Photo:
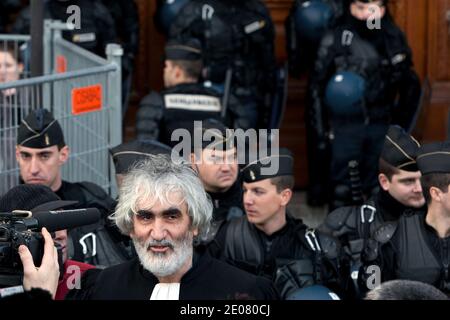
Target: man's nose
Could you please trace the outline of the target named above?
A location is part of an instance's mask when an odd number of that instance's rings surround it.
[[[244,194],[243,199],[244,204],[247,205],[252,205],[254,201],[253,200],[253,196],[251,194],[247,193],[248,194]]]
[[[40,165],[37,159],[36,158],[32,158],[30,162],[30,172],[34,175],[38,174],[40,170]]]
[[[422,192],[422,187],[420,181],[421,180],[417,180],[414,185],[414,187],[413,191],[419,193],[417,192]]]
[[[224,172],[228,172],[232,169],[231,168],[230,164],[227,164],[225,163],[221,165],[220,170]]]
[[[151,227],[150,234],[151,237],[155,240],[164,240],[167,235],[167,230],[165,222],[161,219],[157,217]]]

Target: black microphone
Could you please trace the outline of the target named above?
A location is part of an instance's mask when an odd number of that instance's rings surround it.
[[[99,210],[96,208],[87,208],[85,209],[68,210],[54,211],[42,211],[33,213],[32,217],[36,219],[38,223],[37,228],[40,230],[43,226],[50,232],[67,229],[73,228],[94,223],[100,220],[101,215]]]

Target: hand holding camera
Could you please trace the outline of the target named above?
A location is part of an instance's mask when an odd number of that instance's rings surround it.
[[[23,286],[25,290],[30,290],[33,288],[38,288],[46,290],[50,292],[54,299],[57,288],[60,271],[59,269],[57,249],[54,245],[51,235],[46,228],[42,228],[42,235],[44,239],[44,252],[41,264],[39,268],[35,266],[32,255],[26,245],[20,245],[18,251],[23,267]]]

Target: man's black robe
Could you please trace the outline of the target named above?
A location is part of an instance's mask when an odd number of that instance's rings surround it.
[[[197,250],[194,254],[194,261],[193,266],[181,279],[179,300],[244,300],[248,299],[267,300],[278,300],[278,294],[272,283],[268,280],[248,273],[211,257],[207,252]],[[83,275],[81,289],[75,289],[69,292],[65,299],[96,300],[149,300],[155,286],[159,281],[155,276],[142,267],[138,258],[103,270],[89,270]]]

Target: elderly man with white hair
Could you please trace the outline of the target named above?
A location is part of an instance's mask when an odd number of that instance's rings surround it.
[[[124,178],[120,191],[119,202],[113,217],[121,232],[131,237],[135,245],[138,257],[128,262],[99,271],[88,272],[82,277],[81,289],[71,291],[66,298],[73,299],[99,299],[103,300],[120,299],[148,300],[239,299],[277,299],[278,295],[270,281],[247,273],[213,258],[200,246],[194,247],[195,239],[205,233],[209,226],[213,209],[212,204],[195,172],[185,164],[175,164],[166,156],[158,155],[138,164]]]

